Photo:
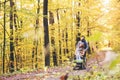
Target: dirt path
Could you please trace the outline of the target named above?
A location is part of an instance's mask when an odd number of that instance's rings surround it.
[[[74,66],[68,66],[62,67],[63,66],[59,67],[50,68],[46,71],[41,71],[31,72],[24,74],[17,74],[13,76],[1,77],[0,80],[60,80],[60,77],[66,74],[67,73],[68,73],[68,77],[75,76],[82,74],[82,75],[86,73],[88,68],[85,70],[75,70],[74,72],[73,67]]]
[[[29,72],[25,74],[17,74],[13,76],[1,77],[0,80],[60,80],[60,77],[66,74],[67,73],[68,73],[68,77],[70,80],[70,77],[81,75],[85,75],[86,73],[91,71],[93,66],[99,67],[100,66],[98,62],[97,63],[97,58],[93,57],[91,58],[87,61],[87,68],[84,70],[73,70],[73,66],[71,64],[73,63],[70,63],[70,65],[62,67],[63,66],[59,67],[56,67],[47,69],[47,71],[41,71]],[[102,56],[103,59],[100,60],[103,60],[99,62],[102,64],[109,62],[115,58],[116,56],[114,52],[112,51],[107,50],[103,53],[104,52],[99,52],[100,54],[98,57],[102,58],[100,57]]]

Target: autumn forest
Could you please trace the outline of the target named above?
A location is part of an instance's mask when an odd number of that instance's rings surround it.
[[[41,75],[43,69],[43,73],[47,69],[53,70],[52,72],[56,69],[58,70],[57,76],[65,72],[59,72],[60,67],[64,69],[67,66],[71,67],[69,70],[65,69],[68,74],[69,71],[69,75],[68,79],[60,79],[63,80],[91,80],[91,76],[95,78],[92,80],[107,80],[107,78],[111,78],[111,75],[107,74],[108,68],[106,65],[97,63],[95,62],[96,56],[99,63],[98,57],[101,61],[101,57],[98,56],[104,53],[106,54],[109,50],[110,54],[113,53],[119,57],[112,61],[109,67],[111,69],[119,65],[120,57],[119,55],[120,53],[120,0],[0,0],[0,66],[0,76],[19,74],[37,71],[41,71]],[[87,77],[81,77],[71,76],[73,64],[74,56],[77,42],[78,42],[83,34],[89,45],[89,48],[87,52],[87,67],[92,66],[86,69],[88,72],[84,73],[85,71],[79,71],[82,73],[87,74]],[[115,77],[112,77],[113,79],[118,80],[120,79],[118,73],[113,70]],[[43,78],[37,79],[35,73],[35,80],[59,80],[57,79],[51,79]],[[102,71],[100,67],[102,65],[104,65],[104,69],[107,71]],[[24,80],[19,78],[20,79],[8,79],[10,80]],[[33,80],[33,78],[31,79],[26,78],[25,80]],[[100,73],[99,79],[96,79]],[[94,72],[96,69],[99,73]],[[46,77],[45,73],[42,74]],[[94,60],[93,64],[91,60]],[[73,71],[74,75],[76,73]],[[53,73],[48,73],[50,75]],[[6,78],[2,80],[7,80]],[[105,58],[104,60],[106,60],[106,56]],[[99,71],[98,67],[100,68]],[[108,58],[113,59],[108,57]],[[92,75],[91,73],[92,70]]]

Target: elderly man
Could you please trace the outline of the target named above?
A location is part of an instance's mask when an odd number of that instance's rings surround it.
[[[84,57],[86,57],[86,51],[87,51],[89,47],[87,41],[86,41],[84,36],[81,36],[81,40],[77,43],[76,49],[80,47],[79,46],[80,44],[84,44],[84,54],[85,52]]]

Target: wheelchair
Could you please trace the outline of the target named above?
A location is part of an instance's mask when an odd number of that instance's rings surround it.
[[[76,60],[75,56],[74,59],[75,66],[73,68],[73,70],[82,70],[86,69],[86,57],[84,56],[80,58],[83,60]]]

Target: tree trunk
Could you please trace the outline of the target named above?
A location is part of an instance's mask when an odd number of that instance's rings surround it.
[[[77,24],[76,22],[77,27],[80,27],[80,13],[79,10],[76,16]]]
[[[39,23],[39,19],[40,7],[40,0],[38,0],[38,4],[37,13],[36,23],[35,32],[37,39],[35,41],[35,48],[36,52],[35,50],[36,60],[35,58],[36,62],[35,68],[38,68],[38,56],[37,58],[38,54],[37,56],[38,52],[38,38],[37,34],[38,34]]]
[[[22,49],[17,47],[20,46],[19,43],[20,38],[19,37],[20,34],[18,32],[18,26],[20,25],[17,25],[17,19],[18,19],[16,7],[14,7],[14,15],[13,13],[14,17],[14,21],[15,33],[16,33],[15,36],[15,42],[14,42],[16,50],[15,48],[15,58],[16,66],[15,66],[17,71],[18,70],[20,69],[21,60],[20,51]],[[15,3],[16,3],[16,2],[15,1]]]
[[[43,17],[44,15],[43,19],[44,33],[44,38],[45,44],[44,42],[45,52],[45,66],[50,66],[50,60],[49,47],[49,38],[48,25],[48,0],[44,0],[43,7]]]
[[[52,25],[54,24],[54,16],[52,11],[49,11],[49,24],[53,24]]]
[[[5,51],[6,45],[5,47],[6,43],[6,35],[5,31],[6,29],[6,0],[4,2],[4,35],[3,48],[3,73],[5,73]]]
[[[32,53],[32,68],[35,68],[33,67],[38,68],[38,56],[37,58],[38,54],[38,35],[37,37],[38,33],[39,25],[39,20],[40,6],[40,0],[38,0],[37,14],[36,20],[35,31],[35,36],[33,44],[34,45]],[[35,66],[34,64],[35,62]],[[35,60],[35,61],[34,62],[34,60]]]
[[[60,57],[59,57],[61,53],[61,41],[59,40],[60,38],[60,22],[59,13],[59,9],[56,10],[57,18],[58,30],[58,47],[57,60],[57,65],[61,64],[60,63]]]
[[[14,72],[14,45],[13,38],[14,40],[13,33],[13,10],[14,4],[13,0],[10,0],[10,67],[9,68],[10,72]]]

